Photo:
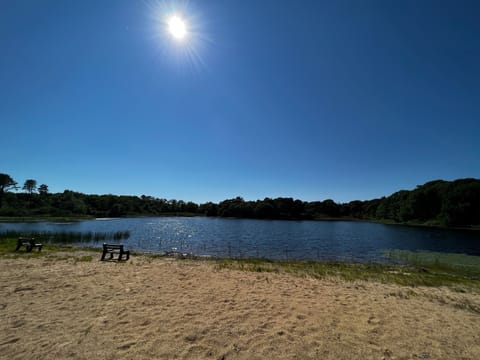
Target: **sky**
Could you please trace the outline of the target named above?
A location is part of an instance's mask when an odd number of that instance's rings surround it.
[[[51,192],[73,190],[91,194],[112,194],[145,195],[196,202],[217,201],[240,196],[250,201],[267,197],[291,197],[309,201],[331,199],[340,202],[377,198],[436,179],[480,178],[480,1],[405,0],[352,1],[205,0],[199,1],[111,0],[96,1],[0,0],[0,172],[10,174],[20,185],[29,178],[48,185]],[[175,14],[184,20],[188,34],[180,41],[168,32],[168,18]]]

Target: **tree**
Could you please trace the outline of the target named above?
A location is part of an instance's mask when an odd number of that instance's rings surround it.
[[[45,184],[41,184],[38,188],[39,193],[42,195],[46,195],[48,192],[48,186]]]
[[[17,189],[17,182],[12,179],[8,174],[1,174],[0,172],[0,208],[2,205],[3,197],[4,193],[10,189]]]
[[[206,216],[217,216],[218,210],[218,205],[212,202],[208,202],[199,206],[198,212],[205,215]]]
[[[24,190],[30,194],[32,194],[35,190],[36,192],[37,185],[36,187],[37,183],[36,180],[31,179],[27,179],[24,184],[23,189]]]

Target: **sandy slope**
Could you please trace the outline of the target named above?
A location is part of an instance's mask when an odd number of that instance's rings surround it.
[[[353,283],[331,280],[319,280],[279,274],[252,273],[228,270],[217,271],[210,263],[136,257],[125,264],[48,259],[0,259],[0,359],[119,359],[172,359],[176,358],[247,359],[275,359],[280,358],[303,359],[420,359],[480,359],[480,295],[456,293],[446,289],[405,288],[397,286],[362,282]]]

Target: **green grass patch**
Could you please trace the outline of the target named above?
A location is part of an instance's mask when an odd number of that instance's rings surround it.
[[[393,283],[404,286],[446,286],[458,291],[480,291],[480,283],[478,279],[453,270],[447,271],[440,271],[433,267],[421,267],[414,265],[405,265],[370,263],[317,262],[309,261],[291,261],[287,260],[271,261],[252,259],[243,259],[237,260],[226,259],[216,261],[216,269],[232,269],[246,271],[272,273],[287,273],[299,276],[310,276],[316,278],[337,278],[348,281],[362,280],[367,281],[375,281],[383,283]]]
[[[57,253],[73,253],[83,251],[94,251],[98,253],[99,249],[90,247],[85,247],[65,245],[53,244],[44,244],[42,251],[38,251],[35,247],[31,252],[26,252],[24,247],[17,251],[15,251],[17,244],[17,238],[0,238],[0,257],[19,258],[17,257],[32,258],[48,256]],[[86,259],[80,260],[81,261],[91,261]]]
[[[464,254],[450,253],[445,253],[422,251],[417,252],[405,250],[388,250],[384,253],[388,259],[408,264],[414,265],[418,267],[425,267],[432,270],[439,271],[444,271],[474,278],[480,281],[480,256],[473,256]]]

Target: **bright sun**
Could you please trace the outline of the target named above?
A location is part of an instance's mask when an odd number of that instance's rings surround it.
[[[176,16],[172,16],[168,21],[168,30],[172,36],[176,39],[180,40],[184,38],[185,37],[187,33],[187,29],[186,28],[185,23],[180,17]]]

